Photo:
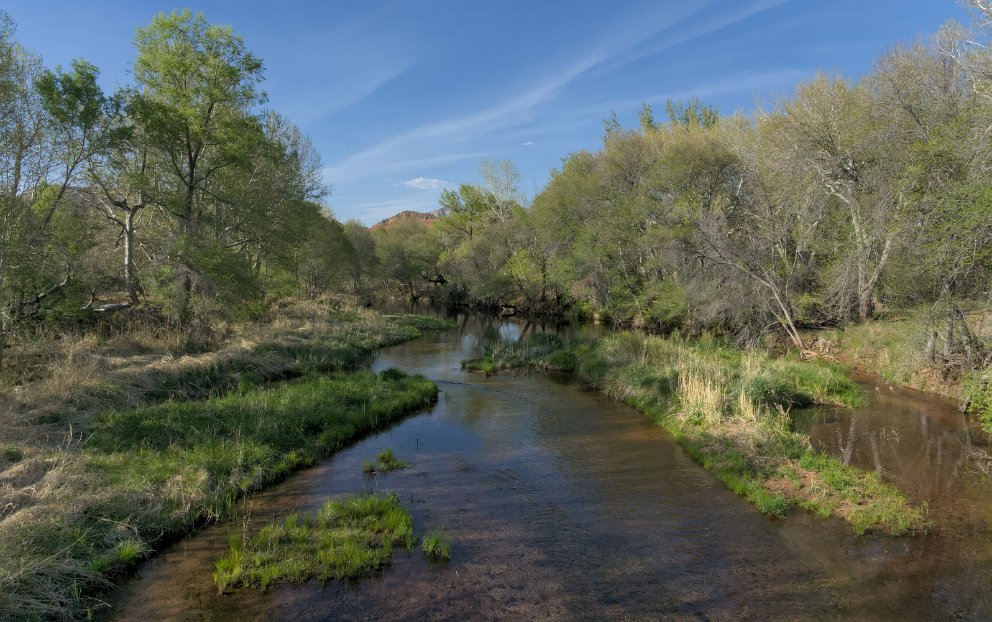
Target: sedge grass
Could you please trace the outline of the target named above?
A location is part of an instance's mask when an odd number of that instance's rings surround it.
[[[301,583],[312,580],[323,581],[360,578],[371,574],[389,561],[393,547],[411,548],[414,543],[412,517],[400,504],[396,496],[371,494],[327,502],[315,515],[291,515],[282,522],[269,525],[248,540],[232,539],[228,552],[215,564],[214,579],[221,593],[234,587],[254,587],[264,590],[277,583]]]
[[[484,356],[463,362],[463,368],[473,371],[481,371],[489,375],[498,370],[521,369],[537,369],[549,371],[571,372],[575,370],[577,361],[572,349],[564,347],[564,342],[555,334],[535,333],[520,341],[507,342],[499,338],[498,334],[487,335],[483,340]]]
[[[386,474],[391,471],[404,469],[409,467],[410,463],[399,459],[395,454],[392,449],[387,448],[380,452],[377,457],[377,470]]]
[[[367,476],[372,477],[378,474],[385,474],[397,470],[401,470],[409,467],[410,463],[399,459],[395,454],[392,449],[387,448],[380,452],[374,461],[367,458],[363,460],[363,473]]]
[[[423,536],[421,543],[422,552],[430,559],[436,561],[441,561],[450,560],[450,552],[451,544],[449,539],[440,532],[436,530],[432,530]]]

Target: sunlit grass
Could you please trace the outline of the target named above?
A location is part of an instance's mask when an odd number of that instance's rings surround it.
[[[410,549],[414,543],[412,517],[401,505],[395,495],[364,495],[326,503],[316,515],[291,515],[282,522],[269,525],[245,542],[237,538],[232,539],[228,553],[215,564],[214,579],[220,592],[236,587],[256,587],[264,590],[275,584],[286,582],[300,583],[312,580],[326,581],[367,576],[389,562],[394,545]]]
[[[384,474],[392,471],[405,469],[409,467],[410,463],[399,459],[392,450],[388,448],[381,451],[374,461],[367,458],[363,461],[363,473],[368,476],[373,476],[377,474]]]
[[[918,319],[899,319],[859,323],[853,323],[842,328],[816,331],[808,337],[828,355],[840,359],[865,371],[878,375],[888,383],[960,398],[962,386],[952,378],[946,377],[934,362],[927,360],[926,351],[927,332],[925,322]]]
[[[450,550],[451,544],[448,538],[438,531],[435,530],[428,533],[422,538],[421,545],[422,550],[427,557],[436,561],[450,560]]]

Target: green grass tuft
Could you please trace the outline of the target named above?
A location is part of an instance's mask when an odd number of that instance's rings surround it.
[[[566,344],[557,335],[542,333],[534,333],[519,341],[504,341],[496,334],[485,335],[483,339],[483,357],[463,362],[463,367],[468,370],[485,372],[487,375],[499,370],[518,369],[538,369],[548,371],[573,372],[576,368],[578,360],[574,351],[574,344]]]
[[[404,469],[409,467],[410,463],[398,459],[392,449],[386,449],[380,451],[375,462],[366,458],[363,462],[363,471],[365,475],[372,476],[378,473],[384,474],[396,470]]]
[[[416,315],[386,315],[383,317],[404,326],[410,327],[422,331],[442,331],[457,328],[457,324],[454,322],[430,316]]]
[[[398,459],[395,455],[392,449],[386,449],[381,452],[377,457],[378,467],[381,472],[388,472],[394,470],[404,469],[410,466],[410,463]]]
[[[18,446],[11,444],[3,446],[2,454],[7,461],[12,462],[17,462],[23,459],[23,451]]]
[[[422,539],[421,547],[423,552],[431,559],[437,561],[450,560],[450,549],[451,545],[449,539],[442,534],[438,530],[433,530],[425,535]]]
[[[290,515],[280,524],[268,525],[246,542],[232,540],[228,553],[215,564],[214,579],[220,592],[237,587],[254,587],[264,590],[275,584],[288,582],[301,583],[311,580],[327,581],[368,576],[388,562],[394,545],[410,549],[414,543],[412,518],[394,495],[385,496],[373,494],[327,502],[316,515]]]

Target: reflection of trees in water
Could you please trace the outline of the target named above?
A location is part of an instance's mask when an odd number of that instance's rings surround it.
[[[914,412],[882,402],[867,409],[835,414],[832,438],[825,448],[839,457],[843,463],[875,470],[880,476],[921,499],[931,499],[946,495],[957,487],[962,474],[977,455],[985,452],[974,447],[972,432],[963,416],[959,429],[935,420],[923,412]],[[987,455],[986,467],[992,467],[992,456]],[[881,414],[886,408],[892,413]]]

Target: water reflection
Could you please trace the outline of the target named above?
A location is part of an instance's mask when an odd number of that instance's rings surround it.
[[[254,527],[295,510],[313,511],[327,498],[374,486],[396,490],[414,517],[418,532],[442,526],[453,541],[452,562],[437,567],[417,552],[397,553],[391,566],[377,578],[353,584],[310,585],[217,597],[210,578],[213,562],[226,545],[228,526],[210,527],[151,561],[114,599],[113,619],[247,620],[422,619],[630,619],[635,620],[842,619],[875,620],[992,618],[988,587],[992,581],[992,539],[988,538],[990,480],[969,465],[967,448],[981,446],[985,439],[943,403],[873,388],[870,407],[851,411],[823,409],[799,414],[798,424],[820,446],[850,463],[877,470],[932,506],[936,533],[918,538],[853,537],[842,523],[796,514],[783,521],[768,521],[691,460],[664,431],[639,414],[565,380],[525,375],[482,376],[461,371],[461,360],[473,357],[480,335],[494,330],[512,340],[534,331],[569,333],[569,327],[459,314],[458,328],[386,350],[373,364],[377,368],[395,367],[434,378],[442,392],[433,409],[361,442],[327,462],[254,497],[251,517]],[[370,483],[361,476],[361,462],[387,446],[414,466]],[[420,306],[416,312],[438,313]]]
[[[992,514],[988,501],[992,488],[992,482],[978,467],[974,457],[988,445],[988,436],[958,411],[953,403],[936,398],[922,396],[913,392],[891,389],[868,377],[859,377],[870,396],[867,407],[855,409],[816,409],[796,414],[797,430],[809,435],[816,446],[840,458],[846,463],[875,471],[885,479],[895,484],[915,499],[928,502],[939,529],[958,528],[945,520],[967,514],[972,525],[987,523]]]

